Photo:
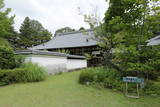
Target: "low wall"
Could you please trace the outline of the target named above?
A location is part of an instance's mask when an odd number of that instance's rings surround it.
[[[87,60],[79,59],[68,59],[67,62],[67,69],[70,70],[78,69],[82,68],[86,68],[87,66]]]
[[[87,61],[83,59],[67,59],[67,57],[55,56],[38,55],[32,55],[30,56],[26,56],[25,62],[29,62],[36,63],[41,66],[45,68],[46,72],[49,74],[54,74],[60,72],[66,72],[70,70],[85,68],[87,67]]]

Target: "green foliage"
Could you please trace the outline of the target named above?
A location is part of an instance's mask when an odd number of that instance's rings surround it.
[[[160,49],[159,46],[142,46],[140,50],[136,50],[138,49],[134,46],[130,46],[126,47],[121,47],[122,52],[118,53],[116,53],[114,61],[116,62],[120,61],[119,65],[123,70],[124,71],[123,74],[125,76],[136,76],[145,78],[149,79],[153,79],[156,80],[158,78],[160,69],[159,70],[160,63],[160,59],[159,61],[160,55],[160,54],[158,50]]]
[[[25,57],[21,55],[15,55],[14,57],[15,61],[14,68],[18,68],[24,63],[25,59]]]
[[[77,76],[78,78],[80,72],[76,71],[77,72],[71,72],[62,74],[62,75],[51,76],[50,75],[46,81],[38,83],[20,84],[15,84],[11,86],[4,87],[0,87],[0,107],[35,107],[35,105],[38,107],[90,107],[159,107],[160,105],[160,97],[150,96],[142,96],[141,95],[139,99],[133,99],[125,97],[122,93],[117,93],[113,91],[104,89],[99,89],[91,87],[87,87],[79,84],[77,82]]]
[[[14,55],[14,52],[12,48],[9,43],[5,40],[1,38],[0,39],[0,69],[11,69],[19,67],[24,61],[24,58],[21,56]]]
[[[11,31],[12,27],[14,16],[10,17],[8,17],[9,12],[10,14],[11,9],[10,8],[4,9],[6,10],[3,9],[5,5],[4,6],[4,1],[2,0],[0,0],[0,37],[3,38],[1,37],[5,38],[9,36],[10,35],[11,35],[10,29]]]
[[[58,49],[57,52],[62,53],[70,54],[70,51],[68,50],[62,49]]]
[[[0,38],[0,69],[5,69],[14,68],[15,61],[14,56],[13,50],[10,45],[6,40]]]
[[[43,68],[38,66],[37,64],[28,63],[24,63],[26,64],[23,64],[21,68],[16,69],[0,70],[0,85],[6,85],[14,83],[25,82],[35,82],[42,81],[44,80],[46,76],[45,72]]]
[[[104,59],[104,65],[110,68],[114,68],[121,72],[122,75],[127,76],[136,76],[145,78],[150,79],[157,79],[159,70],[159,61],[160,55],[158,50],[160,49],[159,47],[157,47],[147,46],[147,40],[148,40],[153,37],[153,33],[158,32],[158,26],[160,25],[158,19],[160,15],[160,10],[159,6],[158,1],[153,0],[147,1],[149,0],[110,0],[110,3],[109,8],[105,15],[104,21],[106,21],[104,23],[95,29],[96,34],[100,41],[99,46],[103,49],[100,51],[102,51]],[[152,5],[149,4],[152,3]]]
[[[100,84],[104,87],[107,88],[111,88],[120,90],[124,89],[122,87],[121,77],[120,73],[119,73],[116,71],[112,69],[113,70],[111,70],[107,68],[100,67],[96,68],[90,68],[82,70],[82,71],[79,78],[79,82],[82,84],[90,84],[94,83],[92,84],[96,83]]]
[[[22,82],[21,79],[23,76],[24,72],[26,72],[25,69],[13,69],[11,70],[0,70],[0,85],[7,85],[13,83]]]
[[[79,30],[80,31],[84,31],[86,29],[84,27],[80,27]]]
[[[160,85],[157,81],[157,83],[152,81],[147,81],[146,85],[143,91],[144,94],[149,95],[156,96],[160,96]]]
[[[89,68],[86,70],[82,70],[82,71],[79,78],[79,82],[82,84],[84,84],[88,82],[93,82],[94,80],[94,73],[92,72],[93,68]]]
[[[21,79],[23,79],[20,81],[27,82],[34,82],[43,81],[45,79],[46,75],[44,68],[41,67],[36,64],[34,64],[30,62],[28,63],[26,63],[21,66],[21,68],[25,69],[27,71],[25,72],[24,73]]]
[[[55,35],[61,33],[63,33],[72,32],[76,30],[69,27],[63,27],[65,28],[61,28],[55,31]]]
[[[122,80],[123,75],[120,74],[122,73],[115,71],[117,70],[112,69],[112,70],[107,68],[99,67],[97,68],[90,68],[82,70],[79,77],[79,83],[84,84],[91,85],[95,85],[97,87],[101,86],[99,87],[114,89],[118,91],[124,92],[125,84]],[[160,89],[159,82],[151,81],[149,80],[145,80],[145,87],[139,91],[142,92],[139,94],[144,95],[160,95],[160,91],[159,91]],[[136,90],[136,85],[137,84],[132,83],[128,84],[129,89],[127,90],[131,93],[136,93],[135,90],[136,92],[135,88]]]
[[[18,40],[19,48],[26,48],[41,44],[46,42],[50,40],[52,35],[49,31],[44,28],[41,23],[35,20],[32,20],[28,18],[30,17],[26,17],[20,28],[19,41]]]
[[[84,56],[85,56],[87,60],[92,60],[90,59],[96,58],[96,56],[91,54],[85,53]]]

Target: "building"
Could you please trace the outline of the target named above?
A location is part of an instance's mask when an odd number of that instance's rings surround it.
[[[71,55],[62,53],[52,52],[43,51],[31,50],[22,50],[24,51],[20,50],[22,51],[15,51],[15,54],[20,55],[25,55],[25,62],[29,62],[36,63],[40,66],[44,67],[47,73],[50,74],[54,74],[60,72],[66,72],[72,70],[80,69],[88,67],[87,66],[87,61],[85,57],[83,56]]]
[[[148,41],[148,45],[147,43],[148,47],[150,45],[154,46],[152,45],[160,45],[160,33],[159,35],[149,40]]]
[[[53,39],[48,42],[28,49],[35,50],[46,50],[56,52],[67,52],[72,55],[78,55],[85,56],[83,55],[88,54],[96,56],[95,58],[88,61],[88,66],[93,66],[100,65],[102,59],[99,50],[98,43],[95,37],[93,30],[87,30],[85,31],[77,31],[66,33],[56,34],[56,36],[52,38]]]

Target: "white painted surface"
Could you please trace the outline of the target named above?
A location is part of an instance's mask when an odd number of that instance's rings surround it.
[[[67,62],[67,69],[70,70],[78,69],[82,68],[86,68],[87,66],[87,61],[86,60],[76,59],[68,59]]]
[[[31,56],[27,56],[25,60],[25,62],[29,62],[36,63],[41,66],[44,67],[48,74],[54,74],[58,72],[67,72],[68,70],[72,70],[76,69],[85,68],[87,67],[87,61],[82,59],[67,59],[67,57],[54,56],[38,55],[33,55]]]
[[[48,74],[54,74],[58,72],[67,72],[67,67],[66,62],[67,64],[67,59],[66,57],[52,56],[38,55],[34,55],[30,56],[27,56],[25,60],[27,62],[31,61],[30,62],[38,64],[40,66],[44,67]]]
[[[149,46],[150,45],[160,45],[160,39],[156,39],[158,40],[154,40],[150,41],[147,45]]]

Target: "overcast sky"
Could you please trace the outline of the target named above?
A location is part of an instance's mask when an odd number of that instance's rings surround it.
[[[68,26],[73,28],[78,29],[81,27],[89,28],[89,26],[85,23],[82,15],[79,15],[78,7],[80,7],[80,11],[84,14],[93,13],[93,9],[94,11],[96,7],[97,8],[97,12],[101,18],[102,19],[104,18],[104,14],[107,9],[108,5],[106,2],[106,0],[5,0],[6,7],[8,8],[12,8],[12,10],[11,15],[15,14],[16,15],[15,20],[15,26],[16,30],[18,30],[25,17],[28,16],[32,19],[33,19],[37,20],[43,24],[43,26],[53,33],[55,32],[55,30],[60,28]]]

